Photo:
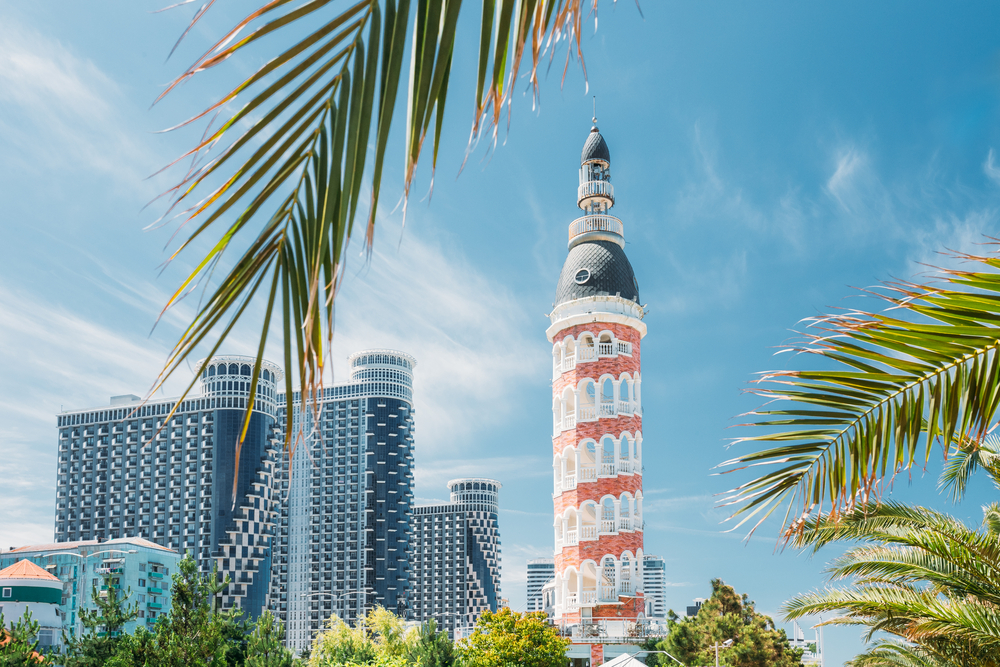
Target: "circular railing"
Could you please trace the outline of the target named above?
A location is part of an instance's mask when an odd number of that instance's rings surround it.
[[[590,197],[601,196],[614,200],[614,188],[611,182],[607,181],[589,181],[583,183],[578,186],[578,202]]]
[[[623,224],[621,220],[614,216],[603,214],[584,216],[573,221],[569,226],[569,239],[571,240],[577,236],[590,232],[606,232],[623,236]]]

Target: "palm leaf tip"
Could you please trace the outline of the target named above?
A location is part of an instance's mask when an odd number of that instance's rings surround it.
[[[767,400],[768,410],[754,410],[752,424],[763,432],[738,438],[733,444],[768,448],[738,456],[723,463],[728,472],[760,465],[776,470],[737,487],[733,500],[738,506],[736,517],[766,506],[799,503],[788,516],[795,533],[809,508],[820,503],[827,511],[842,512],[879,496],[882,487],[895,475],[929,459],[935,447],[947,458],[955,450],[941,483],[960,497],[972,471],[996,460],[989,449],[980,447],[1000,405],[1000,301],[993,297],[1000,288],[1000,264],[996,256],[965,258],[978,264],[976,271],[939,270],[932,284],[888,283],[874,293],[888,306],[878,313],[860,310],[814,318],[800,343],[785,348],[825,357],[821,370],[791,370],[763,372],[754,381],[753,392]],[[787,466],[792,460],[803,463],[799,467]]]

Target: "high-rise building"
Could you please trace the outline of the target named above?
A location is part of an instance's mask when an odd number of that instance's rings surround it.
[[[643,559],[642,571],[647,618],[665,619],[667,610],[666,605],[666,575],[664,559],[658,556],[646,554]]]
[[[541,559],[532,559],[527,561],[527,598],[526,611],[531,612],[545,610],[542,593],[543,586],[554,578],[555,566],[554,558],[543,558]]]
[[[183,399],[150,400],[144,404],[135,395],[113,396],[109,406],[60,413],[56,418],[59,433],[55,532],[56,542],[99,540],[137,536],[184,553],[189,551],[204,572],[211,571],[213,561],[232,581],[222,595],[223,608],[239,607],[255,619],[266,605],[271,573],[270,537],[273,531],[272,477],[279,460],[279,444],[275,437],[277,389],[284,373],[277,365],[264,361],[248,430],[237,460],[236,449],[248,403],[254,357],[220,356],[198,363],[200,395]]]
[[[83,609],[96,610],[96,605],[92,595],[95,585],[101,596],[105,576],[123,593],[131,590],[130,604],[138,604],[137,617],[124,625],[124,632],[133,633],[140,625],[152,629],[158,617],[169,612],[171,604],[171,574],[176,572],[181,555],[176,551],[138,537],[127,537],[103,541],[93,540],[24,546],[0,552],[0,571],[23,561],[29,561],[60,581],[59,610],[60,627],[54,634],[58,644],[63,633],[69,636],[82,636],[83,630],[79,612]],[[17,620],[11,615],[16,609],[5,606],[8,601],[0,590],[0,609],[8,621]]]
[[[287,454],[282,458],[280,516],[277,525],[272,584],[272,606],[286,625],[286,645],[299,652],[308,648],[328,617],[334,614],[350,622],[376,604],[405,615],[408,605],[410,537],[414,446],[413,373],[416,362],[410,355],[390,350],[366,350],[350,356],[350,381],[323,389],[318,404],[297,392],[293,396],[293,455],[289,466]],[[281,407],[278,420],[283,425],[287,417]]]
[[[500,592],[501,545],[498,522],[498,495],[501,484],[497,480],[482,478],[462,478],[448,482],[451,503],[413,507],[412,608],[414,621],[435,619],[438,628],[447,630],[452,637],[475,624],[480,614],[486,610],[497,611],[501,601]]]
[[[552,379],[556,620],[562,624],[617,623],[637,620],[646,611],[643,596],[642,444],[640,342],[646,332],[636,279],[625,252],[623,222],[608,212],[615,202],[608,146],[595,124],[582,150],[577,203],[583,214],[569,225],[568,255],[561,272],[546,337],[552,343],[553,375]]]

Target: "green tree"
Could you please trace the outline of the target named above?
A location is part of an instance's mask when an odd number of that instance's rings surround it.
[[[2,611],[0,614],[0,667],[47,667],[53,664],[50,658],[38,652],[38,634],[40,627],[39,623],[33,620],[30,609],[26,609],[24,615],[7,628]]]
[[[275,618],[269,610],[265,610],[258,619],[248,640],[247,655],[245,663],[247,667],[291,667],[293,663],[293,657],[290,651],[284,647],[282,641],[284,637],[284,627],[279,620]]]
[[[686,665],[715,665],[715,645],[732,640],[732,645],[719,648],[720,663],[732,667],[795,667],[801,665],[801,649],[792,649],[784,631],[775,627],[773,619],[757,612],[753,601],[745,594],[739,595],[720,579],[712,579],[712,597],[703,603],[697,615],[692,618],[680,618],[671,610],[668,619],[668,636],[662,640],[651,643],[655,650],[665,651]],[[647,657],[647,664],[654,665],[676,664],[666,655],[654,655]]]
[[[195,561],[188,555],[180,561],[177,572],[173,575],[171,612],[157,622],[154,634],[142,629],[121,644],[112,664],[116,667],[184,667],[191,665],[202,667],[227,667],[226,654],[229,644],[226,639],[226,626],[236,620],[238,614],[214,613],[212,609],[213,587],[210,577],[199,574]]]
[[[138,617],[138,602],[129,604],[127,600],[131,597],[131,588],[127,590],[124,595],[120,594],[117,577],[110,574],[103,576],[103,586],[100,592],[96,585],[92,586],[91,598],[96,609],[81,608],[79,614],[84,630],[80,638],[66,638],[64,664],[68,667],[102,667],[118,650],[119,645],[122,641],[122,630],[126,624]]]
[[[381,606],[377,606],[353,629],[335,615],[330,617],[327,628],[314,639],[307,663],[310,667],[331,667],[339,665],[365,665],[381,667],[406,667],[407,658],[417,640],[417,631],[407,632],[401,619]]]
[[[454,644],[445,630],[438,631],[435,619],[430,619],[420,627],[419,634],[409,651],[407,663],[416,667],[451,667],[455,662],[455,655]]]
[[[544,612],[517,613],[505,607],[494,613],[488,610],[481,614],[471,635],[457,643],[461,660],[469,667],[505,667],[516,664],[522,667],[564,667],[570,663],[565,654],[569,641],[559,635],[557,629],[548,623]]]
[[[206,355],[198,346],[215,338],[207,357],[218,351],[251,299],[260,292],[265,301],[259,350],[250,385],[254,393],[273,313],[278,313],[283,323],[287,396],[292,397],[292,376],[300,378],[303,397],[316,396],[332,341],[335,297],[345,275],[344,254],[360,206],[365,247],[371,249],[390,129],[396,117],[405,117],[403,190],[407,198],[427,138],[436,165],[453,57],[477,57],[454,51],[460,31],[476,24],[459,20],[461,0],[361,0],[310,0],[304,3],[268,2],[254,8],[177,78],[160,98],[190,78],[226,62],[238,61],[257,70],[184,125],[200,120],[208,123],[203,138],[175,163],[198,160],[168,192],[169,213],[176,210],[192,230],[173,256],[211,237],[207,254],[192,259],[194,269],[164,306],[172,307],[200,282],[209,281],[222,253],[236,252],[233,266],[213,286],[168,358],[156,388],[193,354]],[[467,109],[472,112],[471,142],[489,135],[493,141],[525,62],[530,63],[529,81],[538,93],[538,66],[563,42],[582,59],[581,36],[584,16],[597,10],[597,0],[500,0],[483,3],[478,29],[477,81]],[[396,114],[399,89],[408,90],[404,114]],[[409,53],[408,75],[402,70]],[[223,114],[218,124],[207,119]]]
[[[893,282],[874,292],[888,308],[881,312],[850,310],[810,320],[811,329],[787,350],[804,353],[797,358],[818,360],[811,369],[764,372],[755,382],[755,391],[766,400],[765,407],[750,414],[755,431],[737,443],[764,447],[723,463],[731,471],[752,468],[758,476],[734,488],[728,499],[740,524],[754,520],[756,525],[782,506],[786,508],[785,530],[788,537],[800,532],[817,513],[841,514],[878,500],[888,481],[901,472],[926,463],[936,450],[946,458],[966,451],[969,473],[980,459],[977,454],[998,417],[1000,393],[1000,256],[963,256],[968,270],[942,270],[926,283]]]

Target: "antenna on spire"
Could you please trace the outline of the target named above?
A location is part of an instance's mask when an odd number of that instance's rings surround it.
[[[597,121],[596,106],[596,95],[594,95],[593,98],[593,122],[596,126]]]

